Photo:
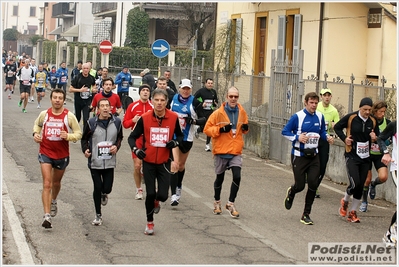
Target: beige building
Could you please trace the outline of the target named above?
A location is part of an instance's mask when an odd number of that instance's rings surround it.
[[[218,2],[217,23],[218,35],[222,32],[223,27],[228,26],[233,35],[230,36],[231,52],[227,59],[228,64],[224,67],[234,69],[236,73],[245,73],[250,74],[253,69],[255,75],[262,72],[266,75],[270,75],[271,53],[273,49],[277,51],[277,57],[294,61],[298,59],[298,50],[304,50],[304,60],[303,77],[318,77],[321,81],[326,71],[330,77],[338,77],[350,83],[350,77],[353,73],[357,83],[367,79],[377,85],[384,75],[388,85],[397,84],[397,39],[396,6],[388,4],[364,2],[348,3],[328,2],[324,3],[310,2],[306,3],[298,2],[287,3],[249,2]]]
[[[6,1],[2,2],[1,6],[2,8],[2,32],[6,29],[10,28],[18,30],[21,34],[40,34],[39,27],[40,10],[44,5],[45,2],[26,2]]]

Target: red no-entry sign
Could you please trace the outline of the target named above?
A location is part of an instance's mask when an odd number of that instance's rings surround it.
[[[100,42],[99,47],[100,52],[102,52],[104,54],[109,54],[112,50],[112,43],[108,40],[104,40]]]

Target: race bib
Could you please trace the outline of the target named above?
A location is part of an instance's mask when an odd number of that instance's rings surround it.
[[[23,83],[21,84],[26,85],[30,85],[30,81],[29,80],[25,80],[21,82]]]
[[[213,100],[205,100],[204,103],[203,109],[206,110],[211,110],[212,106]]]
[[[14,73],[14,72],[10,70],[10,71],[7,72],[7,77],[13,77]]]
[[[308,141],[305,143],[304,148],[316,148],[318,147],[318,143],[320,138],[320,135],[318,133],[313,133],[311,132],[306,134],[307,138],[308,136]]]
[[[369,143],[368,141],[366,142],[357,142],[356,152],[359,157],[363,159],[369,157]]]
[[[122,88],[127,88],[128,86],[128,81],[123,81],[122,84]]]
[[[329,122],[327,121],[325,121],[325,130],[328,134],[328,130]]]
[[[150,145],[154,146],[155,147],[166,147],[166,144],[169,140],[169,128],[155,127],[151,127],[150,130]]]
[[[189,116],[186,114],[181,113],[177,113],[178,115],[179,122],[182,129],[183,131],[186,127],[186,123],[185,118]]]
[[[62,131],[63,127],[63,122],[47,122],[46,125],[45,138],[51,141],[59,141],[63,139],[60,136],[60,132]]]
[[[66,76],[62,76],[61,78],[61,82],[64,83],[66,83],[67,77]]]
[[[43,88],[44,82],[44,80],[43,79],[39,79],[38,82],[38,88]]]
[[[112,142],[110,141],[102,141],[97,144],[97,148],[98,154],[97,158],[105,160],[113,158],[112,157],[112,153],[111,155],[110,149],[112,145]]]
[[[376,153],[380,153],[380,149],[378,144],[376,143],[372,143],[371,146],[371,151]]]

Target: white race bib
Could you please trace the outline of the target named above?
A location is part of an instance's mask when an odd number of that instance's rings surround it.
[[[63,122],[47,122],[46,125],[45,138],[52,141],[59,141],[63,139],[60,137],[60,133],[63,128]]]
[[[363,159],[369,157],[369,143],[368,141],[366,142],[357,142],[356,152],[359,157]]]
[[[166,144],[169,140],[169,128],[157,127],[151,127],[150,130],[150,145],[154,146],[155,147],[166,147]]]
[[[112,153],[111,155],[110,149],[112,145],[112,142],[110,141],[102,141],[97,144],[97,148],[98,154],[97,158],[100,159],[105,159],[103,160],[111,159],[112,157]]]
[[[304,148],[316,148],[318,147],[318,143],[320,138],[320,135],[317,133],[316,133],[311,132],[306,134],[307,138],[308,136],[308,141],[305,143]]]

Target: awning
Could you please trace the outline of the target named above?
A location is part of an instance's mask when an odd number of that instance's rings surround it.
[[[61,33],[61,26],[58,27],[49,33],[49,35],[57,35]]]
[[[68,37],[78,37],[79,35],[79,25],[75,25],[73,26],[65,31],[66,32],[61,33],[61,36]]]

